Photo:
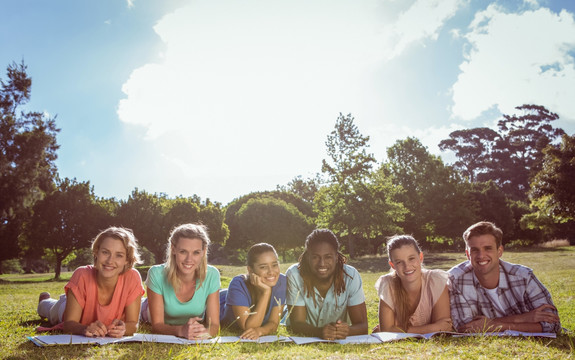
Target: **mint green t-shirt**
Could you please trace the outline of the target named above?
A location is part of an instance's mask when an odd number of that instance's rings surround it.
[[[154,292],[163,296],[164,304],[164,323],[171,325],[183,325],[192,317],[199,317],[204,318],[206,307],[206,302],[209,295],[220,290],[220,276],[219,272],[215,267],[208,265],[205,279],[200,287],[198,281],[196,285],[196,290],[191,300],[182,303],[176,296],[174,289],[168,281],[165,272],[165,264],[153,265],[149,270],[145,285]]]

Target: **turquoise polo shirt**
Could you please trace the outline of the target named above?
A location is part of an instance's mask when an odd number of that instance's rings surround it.
[[[318,290],[314,287],[314,295],[317,299],[315,304],[312,296],[305,296],[303,280],[300,274],[297,262],[286,271],[287,283],[287,295],[286,302],[288,306],[305,306],[306,310],[306,322],[315,327],[322,328],[326,325],[339,320],[349,323],[347,307],[359,305],[365,302],[365,297],[362,285],[362,280],[359,273],[354,267],[344,264],[343,268],[345,272],[344,279],[346,287],[345,291],[338,296],[336,296],[333,283],[323,299]]]

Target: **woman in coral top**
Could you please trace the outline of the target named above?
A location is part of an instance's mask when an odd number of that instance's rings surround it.
[[[452,330],[449,295],[447,285],[447,273],[441,270],[428,270],[422,267],[423,255],[416,240],[412,237],[407,235],[396,235],[387,241],[387,251],[391,272],[380,277],[375,284],[380,299],[379,306],[379,324],[374,331],[424,333]]]
[[[81,267],[75,270],[70,280],[65,287],[66,294],[61,296],[59,300],[51,299],[49,293],[40,294],[38,309],[38,314],[43,317],[48,318],[52,324],[58,324],[67,333],[96,337],[120,337],[133,334],[137,330],[138,324],[141,300],[144,290],[139,272],[133,268],[134,264],[140,263],[140,258],[135,237],[130,230],[116,227],[110,227],[97,235],[92,244],[94,264]]]

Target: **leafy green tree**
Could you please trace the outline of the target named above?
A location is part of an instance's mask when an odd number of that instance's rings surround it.
[[[317,175],[313,178],[304,179],[301,175],[295,177],[285,186],[277,186],[277,191],[288,192],[293,193],[299,196],[304,200],[311,203],[314,199],[315,195],[319,190],[323,181],[322,180],[320,174],[315,174]]]
[[[317,221],[318,227],[330,228],[336,233],[345,234],[349,232],[354,235],[355,246],[354,251],[358,254],[372,253],[377,255],[379,247],[385,242],[385,237],[403,231],[399,224],[404,218],[406,211],[405,207],[397,201],[398,196],[402,191],[401,186],[395,186],[387,172],[383,168],[369,174],[367,178],[354,183],[351,193],[355,196],[343,197],[340,185],[336,183],[323,187],[318,191],[314,203],[314,207],[318,215]]]
[[[512,204],[504,192],[492,181],[486,182],[477,182],[471,184],[467,192],[477,204],[476,216],[474,221],[490,221],[495,223],[498,227],[502,229],[504,236],[504,241],[509,240],[514,233],[515,227],[514,213],[512,208]]]
[[[530,198],[536,199],[545,197],[545,207],[559,222],[566,221],[575,221],[575,136],[564,135],[560,147],[549,146],[543,151],[544,155],[541,170],[535,175],[531,184]]]
[[[165,228],[164,231],[169,231],[176,226],[186,223],[194,223],[199,221],[200,207],[190,198],[179,197],[175,199],[166,201],[168,209],[164,216],[163,224]],[[164,238],[168,239],[168,234],[166,233]]]
[[[247,240],[244,246],[247,247],[256,243],[265,242],[273,245],[285,261],[285,252],[290,249],[303,245],[305,237],[313,230],[313,225],[306,216],[299,211],[295,206],[282,200],[269,197],[261,197],[257,198],[253,198],[244,203],[237,213],[240,226],[240,230]]]
[[[203,224],[207,226],[211,242],[215,245],[222,246],[224,247],[230,235],[229,227],[224,222],[225,211],[220,203],[214,203],[208,199],[200,206],[199,221]]]
[[[499,120],[498,124],[499,132],[501,136],[495,144],[494,159],[492,170],[492,176],[499,186],[514,199],[526,201],[530,178],[540,169],[543,154],[542,149],[559,139],[565,132],[561,129],[555,128],[550,124],[559,118],[557,114],[551,112],[542,106],[534,105],[523,105],[515,108],[524,112],[521,116],[513,115],[503,115],[503,119]]]
[[[27,67],[23,64],[14,64],[7,66],[7,80],[0,80],[0,245],[3,250],[0,254],[0,260],[11,258],[19,255],[18,237],[34,203],[43,197],[45,193],[53,190],[53,181],[56,171],[55,160],[58,147],[56,140],[57,129],[54,118],[51,118],[40,112],[28,112],[21,109],[30,100],[32,80],[26,73]]]
[[[439,145],[442,150],[453,150],[458,159],[454,166],[472,181],[484,181],[493,180],[512,200],[526,201],[530,178],[540,169],[543,149],[548,145],[556,142],[564,134],[564,130],[552,127],[552,122],[558,119],[558,115],[539,105],[524,105],[516,107],[522,114],[518,115],[504,115],[498,122],[497,131],[486,128],[477,128],[452,132],[449,139],[441,141]]]
[[[165,194],[151,194],[136,188],[131,194],[126,201],[121,201],[118,208],[115,221],[118,225],[132,229],[141,246],[148,248],[154,255],[156,259],[164,259],[169,229],[166,228],[164,218],[166,211],[166,206],[167,198]]]
[[[31,251],[40,249],[54,257],[55,265],[55,280],[60,278],[62,261],[68,257],[73,251],[87,247],[98,232],[107,226],[111,219],[105,208],[98,202],[88,182],[79,182],[75,180],[65,179],[57,183],[57,189],[35,204],[34,213],[25,231],[26,247]]]
[[[408,210],[405,219],[401,224],[405,231],[412,234],[420,241],[432,246],[435,241],[441,242],[444,238],[451,239],[458,238],[466,227],[474,220],[476,205],[472,198],[465,192],[466,186],[460,176],[453,168],[446,166],[438,156],[430,154],[417,138],[408,138],[404,140],[399,140],[387,150],[388,160],[386,165],[395,184],[401,186],[404,191],[399,197],[401,201]]]
[[[440,142],[439,147],[442,151],[449,150],[453,151],[458,159],[453,165],[455,169],[459,171],[472,182],[477,181],[479,176],[488,172],[491,167],[492,149],[499,136],[493,129],[482,127],[484,128],[478,128],[459,130],[453,132],[449,134],[449,138]]]
[[[549,145],[544,149],[541,169],[533,178],[529,195],[531,202],[531,208],[536,211],[523,217],[522,222],[527,228],[544,230],[546,234],[551,235],[558,232],[567,232],[575,230],[575,136],[564,135],[559,148]],[[569,234],[560,234],[566,236]]]
[[[296,207],[298,211],[312,221],[315,218],[312,206],[309,202],[303,200],[299,195],[289,192],[280,191],[276,190],[277,191],[254,192],[234,200],[227,205],[224,216],[224,221],[228,228],[229,232],[229,237],[226,242],[226,248],[231,249],[236,249],[245,248],[246,241],[249,241],[246,234],[242,231],[242,225],[238,213],[243,205],[252,199],[265,198],[272,198],[281,200]]]
[[[373,238],[389,227],[388,214],[385,209],[392,209],[395,216],[401,211],[392,197],[388,197],[382,194],[375,195],[380,187],[385,188],[385,182],[371,174],[375,161],[374,155],[367,152],[369,137],[361,134],[354,122],[354,118],[349,113],[346,117],[340,113],[333,130],[327,138],[326,144],[328,159],[322,160],[322,172],[327,176],[327,187],[318,192],[315,200],[319,226],[328,226],[342,238],[347,240],[347,250],[352,258],[356,255],[356,245],[365,246],[364,240]],[[373,221],[380,222],[382,227]]]

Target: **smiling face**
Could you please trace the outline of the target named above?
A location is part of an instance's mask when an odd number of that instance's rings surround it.
[[[497,247],[495,237],[489,233],[484,235],[480,235],[469,238],[467,242],[466,255],[472,266],[475,274],[482,281],[483,279],[490,280],[495,280],[499,278],[499,258],[502,256],[503,250],[502,246]]]
[[[312,274],[318,281],[323,282],[332,281],[335,273],[337,258],[337,251],[329,244],[325,242],[320,242],[309,248],[309,264]]]
[[[409,283],[421,280],[421,271],[423,259],[423,253],[418,251],[413,245],[404,245],[391,251],[389,264],[395,271],[403,284]]]
[[[279,279],[280,270],[279,266],[279,262],[276,254],[272,251],[266,251],[258,256],[252,266],[248,266],[248,273],[258,275],[263,283],[268,286],[272,287],[276,285]]]
[[[203,259],[206,250],[203,247],[203,242],[199,239],[180,238],[175,245],[172,246],[172,252],[177,267],[178,275],[187,276],[193,275],[200,265]]]
[[[107,237],[102,240],[98,248],[94,254],[95,257],[94,266],[98,272],[98,276],[108,279],[111,278],[117,278],[125,269],[128,263],[127,256],[127,252],[125,247],[123,241],[111,237]]]

